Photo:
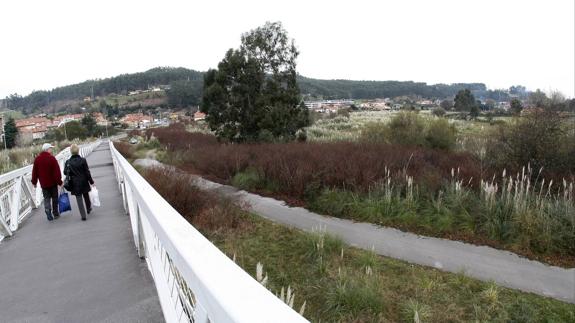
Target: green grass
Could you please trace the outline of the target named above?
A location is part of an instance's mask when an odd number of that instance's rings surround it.
[[[243,190],[253,191],[276,192],[280,190],[277,184],[273,182],[268,180],[260,174],[254,169],[247,168],[245,171],[236,173],[231,180],[231,184],[236,187]]]
[[[311,211],[332,216],[397,228],[426,235],[461,240],[508,249],[532,258],[562,266],[571,266],[573,262],[573,229],[575,225],[572,218],[573,210],[572,202],[564,202],[559,198],[551,202],[543,200],[543,207],[536,208],[537,203],[530,195],[526,201],[528,206],[523,209],[518,209],[503,198],[497,198],[491,207],[475,192],[462,188],[456,191],[448,185],[437,195],[429,195],[414,189],[413,198],[409,199],[405,196],[405,188],[395,188],[375,190],[368,193],[361,193],[340,189],[324,189],[307,200],[307,206]]]
[[[472,279],[460,274],[445,273],[434,269],[410,264],[376,255],[372,252],[360,250],[347,246],[339,240],[321,232],[305,233],[269,222],[253,215],[244,214],[249,229],[230,232],[223,234],[219,231],[203,231],[215,244],[231,257],[235,255],[238,264],[255,277],[257,262],[262,263],[269,278],[267,285],[274,293],[279,294],[281,289],[290,286],[295,290],[294,308],[298,311],[305,300],[306,306],[304,316],[314,322],[413,322],[416,312],[421,322],[575,322],[575,306],[551,299],[512,290]]]
[[[261,175],[257,171],[253,170],[247,170],[243,172],[239,172],[235,174],[231,181],[232,185],[240,189],[245,190],[251,190],[260,188],[263,184],[263,179]]]
[[[326,189],[314,199],[308,202],[310,210],[337,217],[352,219],[358,221],[367,222],[390,226],[409,227],[433,234],[438,234],[454,232],[462,232],[473,233],[474,225],[473,219],[467,212],[467,207],[453,201],[448,200],[449,196],[443,198],[441,202],[423,199],[417,195],[411,200],[395,195],[387,198],[374,194],[362,194],[344,190]]]

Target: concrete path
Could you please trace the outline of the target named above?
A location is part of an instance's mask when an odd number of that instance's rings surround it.
[[[238,198],[249,205],[255,213],[272,221],[307,231],[322,230],[339,237],[350,245],[369,250],[373,250],[378,254],[455,273],[463,273],[471,277],[486,281],[492,280],[503,286],[554,298],[571,303],[575,303],[575,268],[565,269],[547,265],[520,257],[513,253],[483,246],[477,246],[456,241],[421,236],[367,223],[360,223],[313,213],[303,208],[286,206],[284,202],[237,190],[236,188],[208,181],[194,175],[196,184],[201,188],[218,191],[225,195]],[[153,161],[146,164],[153,165]]]
[[[4,240],[0,245],[0,322],[156,322],[164,321],[153,280],[144,261],[138,258],[133,241],[129,220],[123,210],[120,193],[115,178],[110,152],[106,142],[99,146],[88,158],[93,178],[99,190],[102,207],[94,209],[85,222],[81,222],[74,196],[72,199],[72,212],[66,212],[57,220],[48,223],[42,207],[36,209],[12,238]]]

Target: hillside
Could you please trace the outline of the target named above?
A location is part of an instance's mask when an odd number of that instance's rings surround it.
[[[157,67],[144,72],[129,74],[125,74],[103,79],[88,80],[80,83],[55,88],[51,90],[36,91],[26,96],[12,95],[6,98],[7,107],[27,114],[40,111],[45,112],[53,112],[78,107],[79,101],[87,97],[105,97],[111,94],[126,95],[131,91],[147,89],[155,86],[172,84],[177,81],[184,81],[191,88],[194,96],[201,97],[203,77],[203,72],[180,67]],[[307,99],[369,99],[387,97],[407,96],[412,95],[421,97],[442,99],[452,97],[461,89],[470,88],[477,98],[490,98],[498,100],[508,100],[508,93],[497,90],[488,90],[484,84],[480,83],[437,84],[429,85],[423,82],[403,81],[365,81],[343,80],[323,80],[298,76],[298,82],[302,95]]]

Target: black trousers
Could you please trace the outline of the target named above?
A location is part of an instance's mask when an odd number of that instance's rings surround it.
[[[49,221],[53,220],[53,216],[59,216],[58,201],[58,186],[54,186],[49,188],[42,188],[43,198],[44,196],[44,205],[46,214]]]
[[[76,195],[76,199],[79,211],[80,211],[81,218],[84,219],[86,218],[86,210],[91,210],[91,203],[88,192],[87,192],[80,195]],[[84,202],[86,206],[86,209],[84,207]],[[82,198],[82,196],[84,201],[83,203]]]

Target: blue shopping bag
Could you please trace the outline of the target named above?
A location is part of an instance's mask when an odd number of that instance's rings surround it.
[[[69,198],[68,193],[64,191],[63,190],[59,196],[58,202],[59,208],[59,213],[61,214],[67,211],[71,211],[71,206]]]

